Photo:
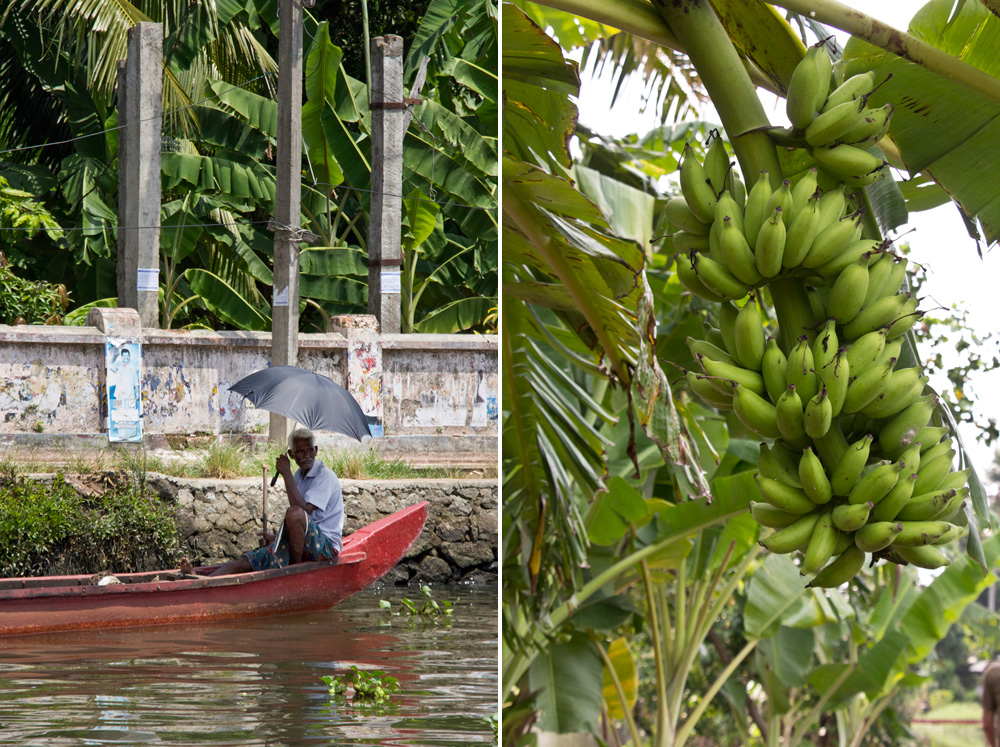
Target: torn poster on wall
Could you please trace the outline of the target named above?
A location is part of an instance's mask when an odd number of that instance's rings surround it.
[[[108,439],[112,442],[142,442],[141,360],[141,346],[139,342],[120,339],[107,338],[105,363],[108,410]]]

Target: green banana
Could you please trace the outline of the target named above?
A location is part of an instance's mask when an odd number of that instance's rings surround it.
[[[780,510],[765,502],[750,501],[749,506],[751,514],[758,524],[764,527],[779,529],[784,529],[802,518],[802,514],[795,514]]]
[[[744,222],[743,211],[731,194],[727,189],[720,194],[716,204],[714,213],[713,224],[719,223],[727,218],[731,220],[734,226],[742,233],[744,226]]]
[[[928,450],[937,444],[950,433],[949,428],[942,426],[928,426],[921,430],[915,437],[914,442],[918,442],[922,444],[924,450]]]
[[[737,365],[736,360],[726,351],[712,343],[706,340],[702,340],[689,336],[685,341],[690,352],[693,358],[700,353],[706,357],[733,365]]]
[[[818,204],[818,170],[814,167],[807,170],[797,179],[792,187],[792,204],[797,210],[806,205],[809,200],[816,196]]]
[[[806,142],[813,146],[826,146],[832,143],[864,120],[865,101],[851,100],[826,109],[812,120],[805,129],[804,135]]]
[[[889,325],[887,336],[888,341],[904,336],[916,322],[924,316],[926,312],[918,311],[919,299],[910,297],[903,305],[898,316]]]
[[[724,342],[723,347],[735,358],[737,358],[736,352],[735,335],[735,323],[739,310],[733,303],[727,301],[719,304],[718,311],[719,330]]]
[[[793,523],[786,527],[777,530],[760,540],[760,544],[770,551],[779,554],[786,554],[801,549],[806,548],[812,536],[819,517],[818,513],[813,512],[801,516]]]
[[[917,567],[932,570],[948,566],[952,561],[939,550],[935,547],[928,545],[927,546],[909,547],[895,546],[895,550],[899,557],[908,563]]]
[[[898,460],[908,472],[913,473],[918,472],[922,459],[920,443],[913,443],[901,454]]]
[[[969,494],[968,488],[962,488],[961,490],[949,489],[914,495],[898,513],[897,519],[901,521],[926,520],[932,520],[939,517],[951,515],[962,504]]]
[[[857,505],[870,501],[874,504],[878,503],[890,492],[897,482],[902,468],[899,463],[887,462],[876,466],[867,474],[860,478],[850,491],[847,499],[850,504]]]
[[[832,512],[826,511],[820,515],[813,529],[812,534],[804,553],[800,568],[800,575],[813,575],[819,572],[830,560],[838,541],[840,532],[832,522]]]
[[[879,522],[895,520],[898,513],[913,495],[913,487],[916,481],[916,473],[914,472],[905,477],[901,477],[893,488],[874,508],[872,514],[872,519]]]
[[[891,521],[874,521],[866,524],[855,532],[854,538],[856,546],[865,552],[874,553],[884,549],[890,545],[903,528],[902,523]]]
[[[757,371],[761,370],[766,343],[766,336],[755,296],[752,292],[748,299],[738,313],[735,322],[735,332],[736,358],[743,367]]]
[[[726,187],[728,176],[732,167],[729,154],[718,131],[713,129],[712,133],[713,137],[705,156],[704,167],[706,178],[716,194],[721,193]]]
[[[864,565],[867,556],[865,552],[853,544],[850,545],[832,560],[810,580],[807,586],[814,588],[836,588],[850,581],[860,572]]]
[[[781,208],[781,214],[782,220],[787,228],[793,215],[793,197],[791,183],[790,179],[784,179],[778,189],[774,190],[765,208],[765,216],[772,216],[776,208]]]
[[[828,226],[837,221],[843,216],[847,203],[844,185],[839,183],[832,188],[824,192],[821,197],[819,205],[820,211],[820,225],[824,227]]]
[[[869,277],[868,265],[870,260],[870,255],[863,255],[860,259],[843,270],[837,277],[827,297],[826,306],[827,312],[841,325],[848,323],[860,312],[867,292]]]
[[[698,160],[693,148],[686,142],[679,171],[679,180],[682,193],[690,209],[699,220],[709,225],[714,220],[714,209],[717,198],[704,167]]]
[[[689,207],[687,201],[682,197],[673,197],[666,202],[665,209],[666,218],[671,224],[684,231],[693,234],[707,236],[711,225],[700,220]]]
[[[836,330],[836,320],[830,319],[822,326],[811,344],[814,366],[817,371],[823,368],[834,359],[838,351],[839,345]]]
[[[733,401],[733,408],[740,421],[749,429],[762,438],[775,439],[779,438],[781,434],[776,424],[776,407],[754,391],[744,386],[736,385]]]
[[[931,521],[900,521],[902,529],[892,543],[894,547],[916,547],[933,544],[938,544],[944,537],[949,536],[954,525],[938,520]]]
[[[914,489],[915,494],[918,495],[938,489],[944,480],[952,470],[953,460],[956,453],[953,449],[938,456],[922,461],[921,465],[918,471],[918,479]]]
[[[871,304],[862,308],[858,315],[843,327],[844,337],[849,341],[855,340],[865,334],[890,325],[915,309],[917,299],[911,299],[910,293],[878,298]],[[911,300],[915,303],[909,309]]]
[[[786,97],[786,114],[793,127],[800,130],[806,128],[827,97],[828,93],[832,61],[829,65],[821,58],[826,57],[826,61],[831,61],[824,47],[813,46],[808,49],[804,57],[795,67],[789,82]]]
[[[750,290],[749,284],[742,282],[736,277],[722,264],[705,255],[694,254],[691,259],[694,271],[705,286],[720,296],[731,300],[744,297]]]
[[[972,470],[968,469],[963,469],[965,470],[950,472],[937,487],[938,490],[953,489],[959,490],[963,488],[967,487],[969,476]]]
[[[834,258],[828,262],[814,269],[815,273],[829,282],[834,282],[845,269],[859,260],[864,256],[878,249],[880,243],[873,240],[860,239],[849,244]]]
[[[818,394],[809,400],[804,408],[803,423],[806,434],[814,439],[822,438],[829,430],[832,423],[832,406],[828,396],[828,391],[824,385]]]
[[[873,438],[870,434],[865,436],[849,445],[843,456],[836,465],[831,475],[831,486],[835,495],[840,496],[848,496],[852,488],[858,481],[869,457],[871,445]]]
[[[852,76],[830,93],[823,105],[821,111],[825,112],[844,103],[859,99],[867,95],[874,89],[875,77],[873,70]]]
[[[761,371],[764,381],[767,394],[770,400],[776,403],[787,387],[786,373],[787,369],[787,358],[781,350],[775,338],[769,338],[766,343],[761,366]]]
[[[776,424],[780,433],[784,438],[794,441],[800,439],[805,435],[804,420],[804,408],[800,398],[796,392],[794,385],[790,385],[782,395],[778,398],[775,406],[776,414]]]
[[[696,273],[688,255],[678,253],[674,255],[675,265],[677,272],[677,277],[682,286],[691,293],[705,300],[715,303],[726,301],[725,297],[709,289],[701,280]]]
[[[849,382],[841,412],[847,414],[857,413],[877,398],[884,390],[889,380],[895,360],[891,358],[886,361],[877,361],[866,369],[861,369],[861,373],[856,376]],[[851,366],[850,371],[858,370]]]
[[[735,169],[730,169],[728,178],[726,184],[727,189],[739,207],[741,214],[744,209],[746,197],[746,187],[740,178]]]
[[[918,366],[902,369],[898,369],[893,372],[883,392],[872,402],[861,411],[864,415],[874,418],[888,418],[900,412],[919,398],[929,379]]]
[[[881,107],[873,109],[865,109],[861,116],[851,129],[841,135],[840,139],[844,142],[852,144],[858,144],[871,142],[875,143],[882,139],[887,134],[894,108],[890,102]]]
[[[849,366],[852,371],[863,371],[879,360],[885,348],[887,340],[887,330],[881,329],[864,335],[852,341],[846,353]]]
[[[763,277],[770,278],[775,276],[781,271],[784,249],[787,233],[782,217],[782,208],[778,205],[763,224],[758,233],[754,249],[755,262],[757,269]]]
[[[845,182],[845,177],[861,177],[875,172],[883,167],[884,163],[882,159],[858,147],[842,143],[818,146],[812,149],[812,154],[819,166],[830,175]]]
[[[933,396],[929,398],[922,398],[891,418],[882,428],[879,434],[879,445],[883,453],[890,458],[896,458],[910,445],[915,442],[920,431],[927,426],[937,406],[936,400]]]
[[[733,393],[726,394],[719,391],[710,378],[699,375],[692,371],[688,371],[685,375],[689,388],[707,405],[714,408],[727,411],[733,409]]]
[[[843,249],[860,238],[861,230],[861,223],[860,216],[848,215],[821,229],[817,234],[808,253],[800,264],[807,268],[817,268],[836,258]]]
[[[869,286],[865,299],[864,305],[868,305],[877,298],[897,294],[900,290],[906,276],[907,260],[897,258],[887,252],[882,254],[883,259],[870,268],[873,274],[869,281]],[[876,276],[875,268],[880,268]]]
[[[763,279],[756,267],[754,253],[742,233],[728,216],[721,221],[722,226],[719,241],[719,254],[722,261],[727,268],[738,280],[751,286]]]
[[[755,477],[759,490],[764,501],[773,506],[787,512],[801,515],[810,513],[816,508],[816,504],[811,501],[803,490],[786,485],[780,481],[764,477],[758,473]]]
[[[732,382],[747,390],[762,396],[765,391],[763,379],[759,373],[742,367],[732,365],[719,361],[715,361],[703,355],[695,355],[696,359],[703,370],[709,377],[714,377],[713,381],[719,384],[717,388],[724,393],[732,388],[724,382]]]
[[[798,473],[801,486],[809,498],[818,505],[827,504],[833,497],[831,484],[821,461],[810,446],[806,446],[799,462]]]
[[[763,170],[747,196],[744,212],[744,234],[749,245],[755,246],[760,229],[771,212],[764,212],[772,194],[772,189],[767,170]]]
[[[776,480],[792,487],[801,489],[802,485],[798,473],[798,467],[791,453],[778,442],[769,447],[766,443],[761,442],[758,463],[759,474],[765,477]]]
[[[832,417],[836,418],[842,413],[850,380],[850,369],[846,354],[846,348],[840,348],[834,358],[817,372],[828,392],[831,407]]]
[[[864,503],[858,504],[843,503],[836,506],[832,509],[831,517],[835,526],[843,532],[855,532],[867,523],[874,504],[871,500]]]
[[[819,200],[815,198],[810,198],[795,213],[791,220],[786,233],[781,263],[784,268],[793,269],[799,266],[807,255],[819,231],[820,225]]]
[[[921,446],[921,459],[924,463],[950,452],[949,456],[953,457],[955,453],[953,449],[954,444],[950,436],[943,439],[929,448],[925,449]]]
[[[676,232],[670,236],[674,253],[690,254],[692,252],[699,252],[703,253],[710,250],[710,243],[709,236],[691,233],[682,230]]]
[[[802,335],[789,353],[787,360],[786,379],[789,385],[794,385],[803,402],[807,402],[819,392],[819,380],[814,371],[814,362],[811,348],[807,337]]]

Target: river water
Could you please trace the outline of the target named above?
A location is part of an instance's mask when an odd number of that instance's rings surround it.
[[[0,639],[0,744],[45,747],[120,744],[293,746],[300,745],[461,745],[495,742],[489,719],[498,713],[498,591],[496,586],[435,586],[432,598],[455,603],[451,618],[442,622],[398,613],[404,596],[419,604],[420,589],[375,585],[325,612],[187,627],[165,627]],[[385,705],[370,705],[331,695],[321,676],[345,674],[352,665],[372,673],[378,670],[398,680],[400,688]],[[391,610],[380,609],[382,599],[391,603]]]

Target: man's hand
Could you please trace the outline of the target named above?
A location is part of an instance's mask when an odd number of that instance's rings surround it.
[[[262,547],[269,545],[273,543],[276,536],[276,534],[271,533],[262,531],[257,533],[260,535],[259,546]]]
[[[276,464],[276,470],[281,476],[286,478],[291,476],[291,462],[287,454],[283,453],[277,457]]]

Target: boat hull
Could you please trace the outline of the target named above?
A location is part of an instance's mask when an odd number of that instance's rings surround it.
[[[180,575],[177,570],[138,574],[118,574],[123,583],[103,586],[91,584],[92,576],[0,579],[0,636],[46,633],[63,631],[186,623],[199,623],[327,609],[379,579],[399,562],[418,537],[426,521],[428,504],[423,501],[362,528],[345,538],[343,550],[337,559],[297,564],[286,568],[220,577],[170,579]],[[200,568],[205,573],[213,568]]]

